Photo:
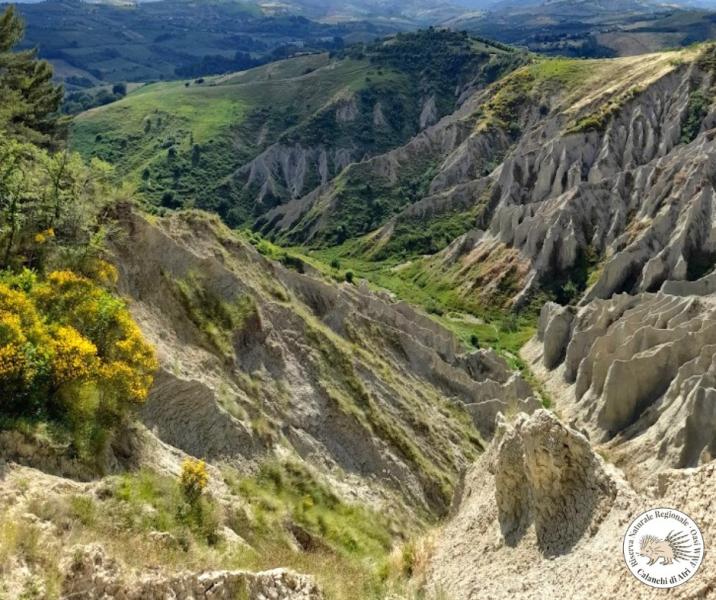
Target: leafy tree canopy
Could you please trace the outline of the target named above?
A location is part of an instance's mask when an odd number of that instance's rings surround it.
[[[20,51],[13,51],[24,34],[24,24],[13,6],[9,6],[0,17],[0,130],[4,135],[29,141],[39,145],[48,146],[55,144],[63,132],[63,122],[59,120],[57,114],[63,95],[62,86],[55,85],[52,81],[53,72],[50,63],[38,59],[36,49]]]

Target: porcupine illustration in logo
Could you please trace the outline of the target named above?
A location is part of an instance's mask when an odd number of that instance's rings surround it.
[[[669,565],[676,561],[685,561],[692,560],[696,554],[693,549],[690,537],[687,533],[671,531],[664,539],[651,535],[646,535],[641,538],[640,543],[640,555],[648,559],[648,565],[650,566],[661,560],[663,565]]]

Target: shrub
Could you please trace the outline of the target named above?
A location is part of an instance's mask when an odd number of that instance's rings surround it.
[[[686,111],[682,122],[681,139],[681,143],[690,143],[696,138],[701,128],[702,122],[708,112],[710,100],[701,90],[696,90],[689,95]]]
[[[205,461],[187,458],[183,463],[180,478],[180,483],[182,491],[185,497],[190,504],[196,504],[201,496],[208,483],[208,475]]]
[[[113,85],[112,89],[112,93],[116,96],[125,96],[127,93],[127,88],[126,83],[117,83]]]
[[[0,269],[30,267],[42,270],[51,258],[62,255],[63,260],[72,259],[73,255],[84,257],[94,234],[101,229],[97,217],[116,192],[109,184],[111,166],[96,159],[86,166],[77,154],[62,152],[51,154],[30,144],[4,139],[0,133],[0,163],[6,167],[0,185]]]
[[[0,413],[12,417],[48,419],[66,425],[74,435],[75,449],[84,454],[98,451],[115,426],[122,421],[132,406],[144,402],[158,364],[153,349],[146,343],[123,303],[96,281],[69,271],[55,271],[42,280],[26,269],[17,275],[0,271],[0,388],[4,393],[0,403]],[[99,263],[94,271],[96,279],[111,282],[117,273],[107,263]]]
[[[345,274],[345,281],[352,284],[354,280],[354,273],[351,271],[347,271]]]

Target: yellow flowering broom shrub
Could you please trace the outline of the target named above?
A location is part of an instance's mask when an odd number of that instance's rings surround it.
[[[132,406],[144,402],[151,385],[157,362],[153,348],[145,341],[122,301],[95,281],[70,271],[54,271],[41,280],[28,270],[18,274],[0,273],[0,412],[9,417],[48,419],[63,424],[73,433],[75,445],[80,452],[96,452],[103,445],[114,426],[122,420]],[[100,265],[98,278],[107,281],[117,277],[108,265]]]
[[[208,484],[208,474],[205,462],[201,460],[188,458],[183,461],[180,477],[180,485],[184,495],[188,502],[195,503],[201,495]]]

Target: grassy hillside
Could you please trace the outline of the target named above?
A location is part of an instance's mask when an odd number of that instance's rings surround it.
[[[119,174],[135,182],[151,202],[171,207],[192,205],[215,210],[233,222],[244,222],[248,215],[227,198],[218,198],[215,191],[233,171],[253,158],[282,135],[289,135],[293,129],[310,127],[322,108],[340,96],[350,95],[360,90],[378,90],[384,84],[396,93],[407,85],[405,77],[393,71],[376,72],[367,61],[345,60],[337,63],[324,54],[297,58],[241,75],[147,85],[135,91],[119,102],[87,112],[76,119],[73,129],[73,146],[85,156],[97,156],[115,165]]]
[[[290,197],[285,181],[277,182],[258,202],[259,190],[230,176],[276,142],[334,156],[341,152],[356,159],[401,145],[418,132],[421,112],[428,97],[435,98],[435,119],[454,110],[456,101],[455,83],[494,78],[517,63],[519,54],[448,32],[431,31],[401,36],[384,43],[354,47],[333,57],[326,53],[300,56],[236,74],[154,84],[138,88],[120,101],[80,114],[73,124],[72,145],[86,157],[100,157],[116,166],[118,174],[134,181],[150,203],[167,207],[195,206],[216,211],[232,225],[246,225],[264,211]],[[320,181],[319,165],[315,163],[302,180],[301,194],[310,192]],[[274,167],[283,178],[288,167]],[[341,168],[329,164],[330,177]]]

